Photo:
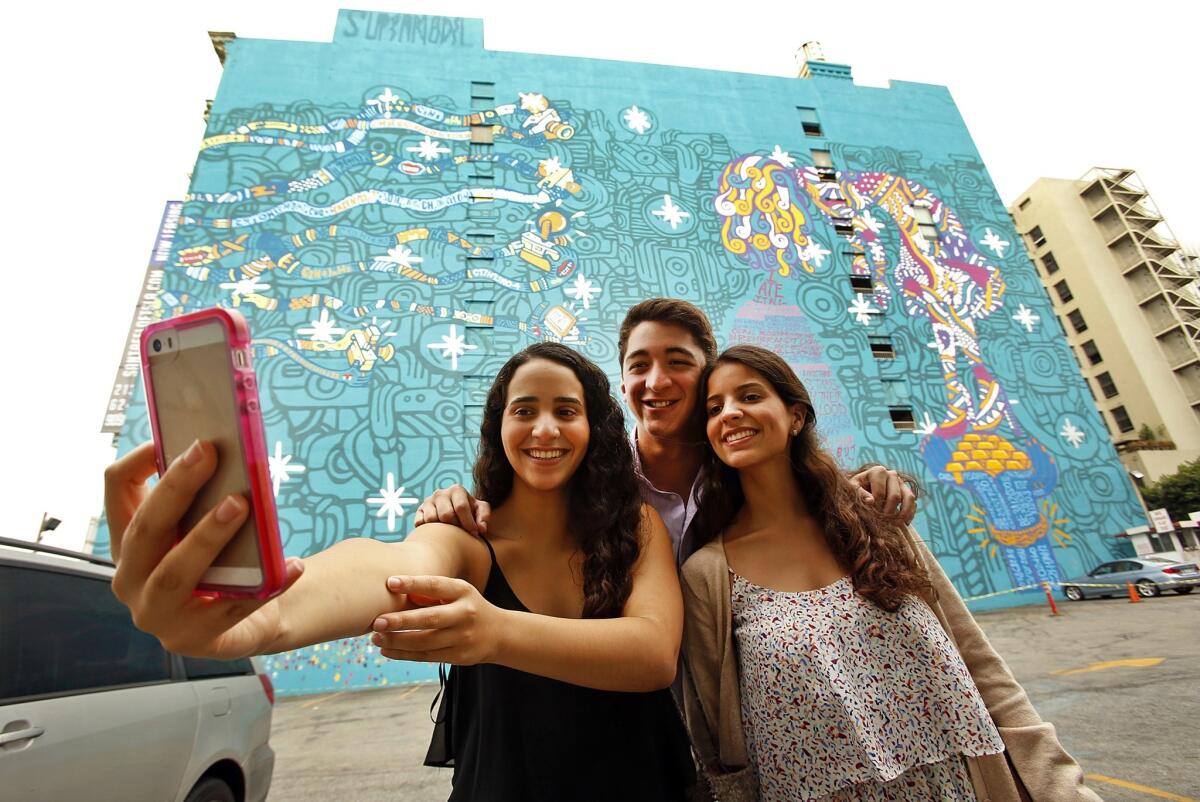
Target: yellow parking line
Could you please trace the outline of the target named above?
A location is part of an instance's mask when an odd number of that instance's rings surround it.
[[[414,685],[414,686],[402,694],[397,697],[394,701],[402,700],[407,698],[414,694],[421,689],[422,685]]]
[[[1086,667],[1060,670],[1051,672],[1056,675],[1066,675],[1091,672],[1122,667],[1152,667],[1162,663],[1165,658],[1157,657],[1155,658],[1143,658],[1125,659],[1093,663]]]
[[[1175,802],[1200,802],[1200,800],[1147,786],[1131,782],[1096,774],[1087,774],[1084,778],[1089,781],[1106,783]]]
[[[326,696],[316,698],[301,704],[301,708],[306,709],[317,705],[325,701],[333,699],[347,692],[343,691]]]

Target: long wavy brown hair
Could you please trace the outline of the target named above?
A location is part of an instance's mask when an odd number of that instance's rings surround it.
[[[816,415],[808,391],[785,360],[772,352],[752,345],[737,345],[725,350],[701,376],[699,398],[706,398],[708,382],[714,370],[723,364],[738,363],[760,374],[789,409],[798,404],[805,414],[802,431],[789,442],[789,459],[809,511],[820,524],[827,542],[840,564],[848,570],[856,591],[886,611],[896,611],[906,595],[931,590],[931,581],[907,542],[903,523],[867,504],[831,455],[821,447],[816,430]],[[738,472],[718,459],[710,444],[702,474],[702,495],[696,515],[699,529],[697,547],[713,539],[730,524],[746,500]],[[916,480],[902,473],[902,478],[918,492]],[[707,405],[701,403],[697,413],[706,417]]]
[[[512,492],[514,470],[504,451],[500,432],[510,382],[518,367],[539,358],[563,365],[573,372],[583,386],[585,413],[591,430],[586,455],[568,482],[568,506],[572,529],[583,557],[584,618],[618,617],[632,589],[631,573],[641,548],[641,496],[621,409],[611,392],[607,377],[595,364],[570,348],[556,343],[537,343],[514,355],[500,370],[486,398],[480,432],[480,447],[473,471],[475,494],[498,508]]]

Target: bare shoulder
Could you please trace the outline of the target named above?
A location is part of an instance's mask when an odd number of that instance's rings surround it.
[[[643,548],[648,547],[655,543],[662,542],[670,543],[670,536],[660,515],[650,504],[642,503],[640,511],[640,521],[639,534]]]

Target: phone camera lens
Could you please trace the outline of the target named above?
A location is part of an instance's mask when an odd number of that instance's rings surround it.
[[[153,350],[156,352],[160,352],[162,348],[161,340],[155,339],[152,343]]]

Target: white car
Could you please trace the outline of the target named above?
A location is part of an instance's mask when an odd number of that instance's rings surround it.
[[[134,628],[127,609],[111,594],[112,562],[93,556],[0,537],[0,798],[25,802],[61,802],[80,798],[95,802],[262,802],[269,793],[275,755],[269,744],[274,691],[270,680],[252,660],[217,661],[186,658],[165,651],[155,638]]]

